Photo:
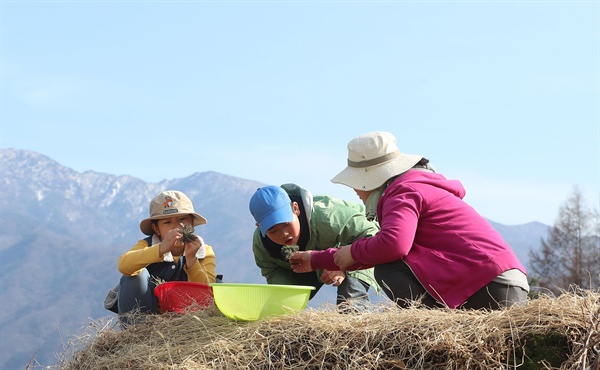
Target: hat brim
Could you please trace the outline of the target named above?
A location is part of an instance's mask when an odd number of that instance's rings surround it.
[[[151,226],[153,220],[157,220],[185,215],[191,215],[193,218],[193,226],[195,226],[208,223],[204,217],[197,213],[172,213],[174,214],[169,214],[156,216],[145,219],[140,223],[140,230],[146,235],[151,235],[155,233]]]
[[[401,155],[387,162],[367,167],[347,167],[334,177],[331,182],[345,185],[358,190],[368,191],[376,189],[385,183],[388,179],[401,174],[409,170],[423,158],[424,156],[408,154],[401,154]]]
[[[264,218],[258,225],[260,229],[263,236],[265,236],[267,231],[274,226],[278,224],[283,223],[291,222],[293,219],[293,214],[291,206],[287,203],[285,206],[271,213]]]

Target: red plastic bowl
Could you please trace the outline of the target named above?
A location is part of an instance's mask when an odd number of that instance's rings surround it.
[[[159,305],[161,312],[173,312],[182,313],[204,309],[214,304],[214,299],[212,289],[208,284],[195,282],[177,281],[160,283],[153,291],[158,298]]]

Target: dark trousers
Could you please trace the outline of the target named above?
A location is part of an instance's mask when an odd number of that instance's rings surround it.
[[[137,309],[142,313],[159,313],[158,300],[154,293],[155,284],[151,282],[150,275],[146,269],[143,269],[138,275],[132,276],[127,276],[123,275],[121,278],[118,299],[118,308],[119,314],[125,314]]]
[[[401,307],[406,307],[410,306],[411,302],[420,299],[421,303],[428,307],[444,307],[444,305],[438,301],[425,290],[408,266],[402,259],[394,262],[375,266],[374,271],[376,280],[389,298]],[[496,309],[526,302],[527,298],[527,292],[521,288],[497,283],[492,281],[468,298],[466,302],[461,305],[460,308],[471,309]]]
[[[138,275],[132,276],[122,276],[120,282],[118,296],[118,311],[120,324],[125,327],[142,319],[142,315],[132,315],[133,312],[158,314],[159,310],[158,299],[154,293],[155,284],[151,280],[149,272],[144,268]]]
[[[337,288],[337,296],[336,303],[343,312],[346,307],[351,310],[366,311],[370,305],[370,301],[368,293],[370,286],[369,284],[355,277],[346,274],[346,278],[344,280]],[[316,289],[311,292],[310,298],[311,300],[324,284],[318,277],[315,272],[311,272],[307,273],[293,274],[296,280],[298,285],[314,286]]]

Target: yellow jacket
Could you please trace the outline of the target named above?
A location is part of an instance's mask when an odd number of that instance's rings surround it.
[[[164,255],[159,255],[159,247],[160,241],[156,235],[153,236],[140,240],[127,252],[120,256],[118,263],[118,269],[123,275],[132,276],[139,274],[142,269],[150,267],[158,267],[154,264],[167,264],[171,263],[173,270],[179,263],[179,259],[185,257],[173,256],[169,253]],[[182,268],[187,275],[187,281],[206,283],[214,283],[216,280],[216,258],[212,247],[208,245],[204,244],[196,257],[200,256],[189,270],[184,263]]]

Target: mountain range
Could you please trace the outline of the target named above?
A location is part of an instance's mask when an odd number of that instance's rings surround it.
[[[209,223],[197,227],[196,231],[215,251],[217,258],[217,273],[223,275],[224,282],[264,283],[251,252],[252,234],[256,226],[248,210],[248,201],[256,189],[266,184],[213,172],[194,173],[187,177],[151,183],[129,176],[118,176],[90,171],[79,173],[62,165],[42,154],[26,150],[0,149],[1,182],[0,213],[0,369],[24,369],[33,357],[39,364],[48,366],[56,363],[56,355],[91,322],[114,315],[104,309],[102,304],[108,290],[119,281],[116,259],[143,237],[139,229],[139,221],[148,216],[148,203],[159,191],[169,189],[181,190],[189,196],[198,212],[207,219]],[[521,225],[502,225],[489,220],[493,227],[501,233],[527,267],[529,249],[537,249],[550,227],[535,221]],[[326,287],[310,302],[311,307],[334,299],[333,288]]]

